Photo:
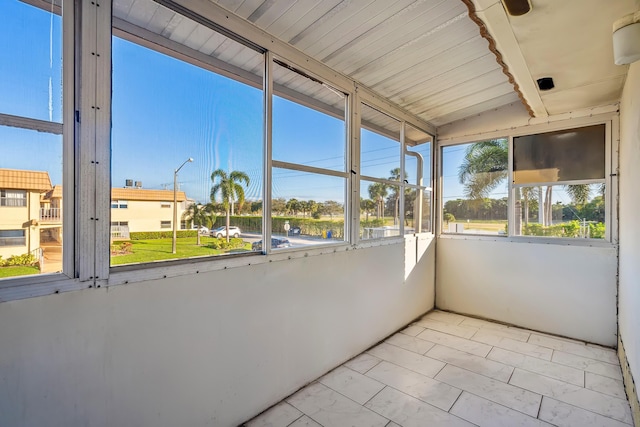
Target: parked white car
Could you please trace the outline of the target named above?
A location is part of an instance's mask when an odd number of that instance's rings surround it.
[[[221,226],[211,231],[210,235],[212,236],[210,237],[215,237],[219,238],[227,236],[226,231],[226,226]],[[230,226],[229,229],[229,236],[231,237],[238,238],[242,232],[239,227],[235,226]]]
[[[194,230],[198,230],[199,234],[204,235],[206,235],[210,233],[210,231],[207,227],[203,226],[197,227],[199,226],[193,225],[192,225],[191,229]]]

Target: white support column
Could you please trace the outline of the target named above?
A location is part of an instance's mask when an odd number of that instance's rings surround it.
[[[272,232],[271,228],[272,224],[271,218],[272,194],[272,125],[273,81],[272,77],[273,63],[273,57],[271,52],[264,53],[264,69],[263,84],[264,114],[263,118],[264,136],[264,150],[263,209],[262,230],[263,240],[262,249],[264,253],[271,253],[271,236]]]
[[[358,87],[356,86],[350,99],[350,107],[347,119],[350,119],[349,137],[350,143],[348,146],[350,153],[348,167],[347,171],[350,176],[348,180],[350,192],[350,198],[346,198],[346,202],[350,202],[350,211],[346,217],[351,226],[349,232],[351,244],[357,244],[359,240],[360,220],[360,150],[361,142],[360,138],[361,116],[361,106]]]
[[[76,59],[77,53],[76,35],[75,31],[76,13],[74,0],[64,0],[63,5],[63,121],[62,129],[63,139],[63,203],[62,207],[64,213],[62,218],[63,224],[62,236],[63,246],[63,273],[70,278],[76,277],[76,258],[77,250],[75,236],[76,223],[75,218],[76,195],[74,183],[75,173],[75,149],[74,149],[76,134],[79,124],[76,120],[76,93],[75,80],[77,63]]]
[[[398,216],[398,225],[399,235],[402,236],[404,235],[404,215],[405,177],[405,153],[406,149],[405,142],[405,130],[406,122],[401,120],[400,135],[400,149],[401,153],[400,160],[400,169],[399,186],[398,191],[399,191],[397,200],[398,206],[397,210]]]
[[[111,8],[112,2],[108,0],[96,0],[97,23],[96,44],[96,100],[95,165],[95,201],[96,205],[95,238],[95,280],[98,287],[107,282],[110,264],[110,209],[111,189],[110,166],[111,120],[111,39]]]
[[[76,120],[77,131],[75,145],[77,155],[76,174],[77,196],[76,225],[76,256],[79,279],[84,282],[95,280],[96,196],[95,192],[96,174],[95,162],[96,158],[96,106],[96,72],[97,68],[96,51],[96,35],[98,24],[98,5],[94,2],[83,0],[80,4],[80,33],[78,57],[80,61],[77,95],[79,99],[76,107]]]

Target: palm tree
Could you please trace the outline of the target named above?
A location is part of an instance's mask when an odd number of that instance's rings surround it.
[[[183,214],[183,218],[190,221],[197,226],[197,243],[198,247],[201,244],[200,239],[200,227],[204,225],[210,225],[212,222],[214,214],[214,206],[210,203],[204,205],[195,203],[192,203]]]
[[[565,190],[571,199],[573,203],[580,206],[585,204],[588,202],[591,191],[590,185],[565,185]]]
[[[492,139],[471,144],[467,147],[463,161],[458,170],[458,174],[459,182],[464,185],[465,196],[470,199],[479,201],[489,196],[489,194],[504,182],[508,176],[508,140],[504,139]],[[517,234],[520,234],[521,224],[521,206],[519,189],[516,189],[515,206],[516,210],[515,221],[515,227]]]
[[[371,211],[376,208],[376,202],[370,199],[365,199],[361,197],[360,207],[361,211],[364,211],[366,216],[366,220],[368,223],[369,219],[369,215]]]
[[[479,200],[487,196],[508,178],[508,143],[506,139],[496,139],[483,141],[471,144],[467,147],[464,159],[458,170],[459,182],[465,186],[465,196],[470,199]],[[515,187],[515,230],[518,235],[521,231],[522,211],[521,192],[524,198],[525,224],[528,224],[528,206],[529,198],[535,194],[532,187]],[[551,225],[552,213],[552,186],[546,186],[544,200],[539,189],[539,202],[542,212],[538,221],[544,225]],[[588,199],[590,192],[589,185],[568,185],[564,187],[576,204],[584,204]]]
[[[230,209],[235,200],[241,205],[245,200],[244,189],[241,184],[244,183],[248,187],[250,180],[246,173],[239,171],[232,171],[229,175],[223,169],[216,169],[211,175],[211,179],[214,184],[210,192],[211,201],[214,202],[217,193],[221,193],[222,203],[226,212],[226,239],[229,243]],[[215,181],[219,179],[217,183]]]
[[[388,192],[388,188],[386,184],[377,182],[369,185],[368,190],[370,198],[377,203],[377,211],[376,216],[379,220],[381,216],[384,217],[384,200],[387,196]]]

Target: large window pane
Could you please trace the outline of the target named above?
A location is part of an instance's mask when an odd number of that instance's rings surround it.
[[[346,178],[287,169],[273,168],[273,178],[272,239],[272,249],[278,249],[288,247],[298,247],[346,240],[344,218],[345,194]]]
[[[274,89],[272,147],[273,151],[271,245],[272,250],[347,241],[345,230],[345,214],[347,173],[346,168],[346,124],[345,115],[346,95],[327,84],[322,82],[303,71],[279,61],[274,61],[273,66]],[[255,244],[256,249],[266,251],[261,241]]]
[[[381,182],[361,180],[360,187],[360,193],[361,197],[360,206],[360,239],[363,240],[397,236],[400,236],[400,228],[398,219],[400,186]]]
[[[431,232],[431,156],[432,136],[410,125],[405,124],[405,176],[409,184],[421,186],[407,191],[405,197],[405,234],[410,234],[416,232]]]
[[[401,122],[363,103],[361,107],[362,118],[361,125],[361,132],[360,171],[362,176],[378,178],[384,179],[399,180],[400,160],[400,152],[401,148],[399,143]]]
[[[533,236],[605,239],[605,184],[580,184],[578,185],[528,186],[515,188],[516,200],[516,213],[521,219],[521,235]]]
[[[0,28],[0,38],[2,45],[0,52],[0,113],[37,119],[51,122],[62,123],[62,17],[50,11],[60,11],[59,7],[48,7],[48,11],[17,0],[1,0],[0,5],[0,14],[3,18]],[[47,3],[42,2],[43,7]]]
[[[288,67],[278,61],[274,63],[274,81],[272,151],[274,160],[319,168],[341,171],[346,171],[346,137],[345,108],[346,96],[330,86],[308,76],[292,67]]]
[[[452,146],[442,148],[443,193],[442,233],[461,233],[503,235],[507,234],[508,190],[508,140],[505,138]]]
[[[180,43],[179,52],[192,58],[189,62],[156,50],[141,39],[134,42],[114,37],[113,42],[112,221],[112,265],[139,263],[168,259],[235,254],[252,251],[251,241],[262,234],[263,104],[262,85],[263,55],[149,0],[139,0],[134,11],[114,3],[115,24],[120,19],[156,32],[155,42],[175,49],[175,41]],[[173,230],[177,235],[173,254]]]
[[[62,20],[57,6],[48,6],[46,10],[15,0],[2,0],[0,4],[0,14],[3,18],[0,34],[2,45],[0,52],[0,123],[13,126],[0,126],[0,278],[42,273],[60,272],[62,268],[63,243],[62,228],[63,211],[62,194],[62,155],[63,151],[62,130]],[[18,120],[8,116],[19,116]]]

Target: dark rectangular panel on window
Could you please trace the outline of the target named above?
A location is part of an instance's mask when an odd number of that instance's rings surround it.
[[[605,124],[519,137],[515,137],[513,142],[514,156],[514,184],[525,184],[576,181],[592,180],[605,178]]]

